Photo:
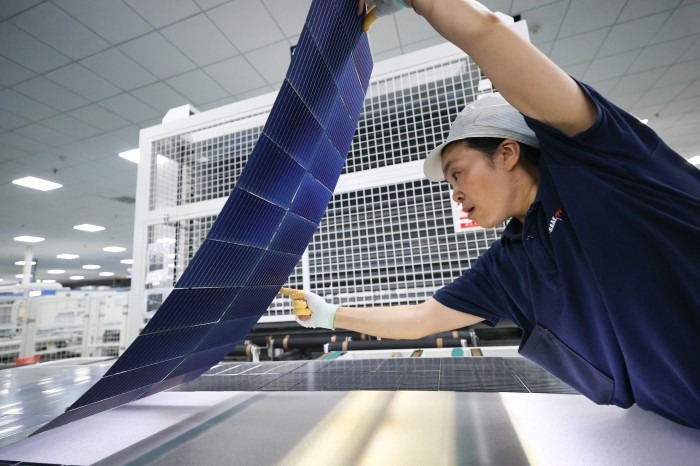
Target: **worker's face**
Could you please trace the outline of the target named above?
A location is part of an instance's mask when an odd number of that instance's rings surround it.
[[[469,219],[476,221],[482,226],[488,228],[496,226],[516,214],[515,209],[516,180],[513,176],[513,164],[517,162],[517,155],[514,160],[512,152],[514,141],[506,144],[507,140],[503,142],[490,162],[479,150],[466,147],[462,144],[452,144],[442,153],[442,167],[444,176],[453,188],[453,199],[457,202],[462,204],[463,211],[468,214]]]

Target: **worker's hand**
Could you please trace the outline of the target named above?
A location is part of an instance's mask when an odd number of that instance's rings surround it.
[[[366,7],[368,11],[365,17],[362,28],[363,31],[367,32],[372,24],[377,18],[390,15],[412,6],[411,0],[359,0],[358,3],[357,14],[360,15]]]
[[[295,319],[301,325],[308,328],[315,328],[320,327],[335,330],[334,323],[335,315],[340,306],[327,303],[324,299],[312,292],[306,291],[301,291],[288,288],[282,288],[279,292],[290,296],[293,300]]]

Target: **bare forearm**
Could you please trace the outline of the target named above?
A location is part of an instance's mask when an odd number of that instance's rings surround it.
[[[417,305],[409,305],[385,307],[365,308],[342,307],[336,312],[334,324],[336,328],[342,328],[384,338],[401,339],[415,339],[436,333],[466,327],[484,319],[448,308],[433,299],[429,299],[425,302]]]
[[[425,336],[420,321],[420,311],[418,306],[401,306],[366,308],[342,307],[336,312],[334,324],[336,328],[341,328],[383,338],[400,339],[415,339]]]
[[[469,0],[413,0],[413,6],[432,26],[437,32],[466,52],[489,78],[508,101],[522,113],[550,124],[569,134],[574,134],[588,127],[594,121],[596,112],[577,85],[568,75],[535,47],[516,33],[513,29],[480,3]]]

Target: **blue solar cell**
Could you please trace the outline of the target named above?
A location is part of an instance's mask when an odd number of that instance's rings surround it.
[[[149,387],[142,387],[137,389],[127,392],[90,404],[80,403],[82,398],[77,401],[68,410],[30,435],[33,436],[49,430],[92,415],[120,406],[138,399],[142,395],[147,392]]]
[[[359,41],[360,36],[349,36],[346,32],[344,23],[347,22],[348,18],[341,19],[335,16],[323,21],[319,21],[307,25],[309,32],[319,49],[323,51],[323,57],[332,75],[337,75],[343,67],[355,44]]]
[[[190,381],[197,376],[204,373],[217,364],[231,351],[232,343],[227,343],[217,347],[212,347],[205,350],[199,351],[190,355],[171,373],[170,377],[178,377],[183,376]]]
[[[344,105],[338,102],[334,107],[330,119],[329,128],[327,132],[329,138],[338,151],[345,159],[352,143],[352,139],[355,132],[356,121],[352,121],[346,110]]]
[[[307,40],[308,46],[300,47],[296,58],[298,69],[289,73],[287,79],[305,104],[323,128],[326,128],[329,116],[334,103],[337,99],[338,91],[333,77],[326,67],[320,51],[310,36],[306,37],[302,33],[302,38]],[[310,74],[308,70],[313,70]]]
[[[228,306],[224,315],[221,322],[228,320],[244,317],[258,316],[265,311],[276,295],[281,286],[252,286],[246,287],[244,292],[240,293]],[[202,348],[198,346],[198,351]]]
[[[216,222],[208,234],[208,238],[223,241],[263,248],[268,246],[275,232],[285,213],[284,209],[239,188],[234,189],[220,214],[230,220],[226,222]]]
[[[138,367],[128,371],[109,376],[106,375],[102,378],[87,392],[77,401],[75,405],[87,405],[93,403],[99,402],[105,399],[145,387],[148,387],[163,380],[174,368],[176,368],[183,358],[166,361],[143,367]]]
[[[243,318],[223,321],[210,331],[196,352],[190,356],[194,356],[202,352],[205,352],[213,348],[222,348],[228,345],[228,353],[232,350],[238,342],[242,342],[249,330],[258,320],[257,316],[251,316]]]
[[[169,389],[177,386],[186,382],[188,377],[184,374],[177,376],[170,376],[162,381],[152,385],[137,398],[139,399],[144,398],[149,396]]]
[[[357,70],[358,77],[362,87],[362,89],[367,89],[371,77],[372,69],[371,53],[368,42],[364,41],[359,41],[352,52],[352,55],[354,66]]]
[[[308,169],[310,173],[326,187],[331,191],[334,191],[345,160],[346,152],[342,157],[325,133],[318,140],[313,150],[313,159]]]
[[[265,135],[304,168],[308,168],[310,153],[309,148],[323,133],[323,129],[301,98],[291,86],[290,82],[285,82],[280,91],[281,110],[279,118],[273,121],[272,116],[268,119],[268,123],[263,130]],[[291,178],[288,174],[285,178]]]
[[[290,254],[272,250],[268,250],[263,255],[260,261],[256,266],[250,278],[250,285],[257,286],[284,284],[292,270],[299,260],[299,256],[295,254]],[[320,215],[322,216],[326,206],[329,204],[327,200],[325,204],[321,210]]]
[[[285,209],[290,205],[298,186],[297,180],[300,180],[305,170],[281,148],[271,140],[264,133],[259,139],[237,183],[237,187],[249,192]],[[221,228],[235,228],[226,222]],[[215,224],[212,230],[219,227]],[[279,180],[286,180],[281,184]]]
[[[300,187],[290,209],[294,213],[299,215],[318,225],[324,213],[332,194],[324,185],[314,178],[310,174],[306,174],[303,179]]]
[[[294,58],[264,128],[234,189],[213,227],[169,296],[142,333],[102,379],[69,408],[66,413],[42,428],[40,432],[174,386],[199,376],[223,358],[249,331],[266,309],[297,264],[324,213],[351,144],[371,70],[371,57],[366,36],[359,31],[363,18],[354,15],[355,3],[345,0],[313,0]]]
[[[361,86],[356,70],[351,61],[347,61],[340,73],[336,76],[338,88],[345,90],[342,100],[350,116],[356,119],[355,115],[359,115],[364,103],[364,89],[367,88]]]
[[[219,320],[227,306],[242,288],[195,288],[193,289],[174,289],[142,331],[141,335],[214,322]]]
[[[183,356],[191,352],[197,344],[216,324],[212,323],[144,335],[139,335],[129,348],[113,365],[104,376],[108,376],[139,367],[158,363]]]
[[[179,288],[200,287],[232,287],[243,286],[247,281],[252,269],[262,256],[264,249],[206,239],[175,286]]]
[[[300,256],[304,251],[310,242],[317,227],[316,224],[306,219],[291,212],[287,212],[279,227],[277,232],[270,245],[270,249]]]
[[[321,49],[330,53],[334,53],[333,48],[339,43],[343,41],[343,30],[341,25],[341,21],[337,16],[335,9],[332,2],[317,1],[312,3],[308,16],[306,25],[303,27],[309,30],[314,39]]]

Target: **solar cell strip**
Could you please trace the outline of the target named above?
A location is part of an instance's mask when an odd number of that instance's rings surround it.
[[[221,360],[249,331],[269,305],[296,265],[325,212],[352,141],[371,73],[372,63],[366,36],[361,33],[362,17],[356,17],[352,0],[313,0],[285,81],[271,110],[263,132],[220,215],[170,295],[140,335],[103,378],[60,416],[42,428],[37,433],[172,387],[194,379]]]

